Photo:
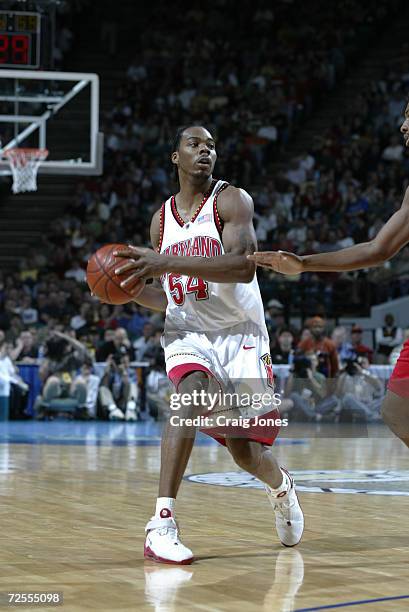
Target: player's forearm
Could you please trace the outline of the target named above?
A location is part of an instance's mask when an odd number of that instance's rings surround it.
[[[153,310],[160,311],[166,311],[167,306],[168,304],[165,292],[161,289],[152,287],[147,284],[143,290],[133,301],[142,306]]]
[[[167,272],[182,275],[198,277],[211,282],[224,283],[248,283],[253,280],[255,272],[255,265],[247,259],[245,254],[229,254],[209,258],[201,257],[177,256],[167,256],[167,260],[165,266]]]
[[[330,271],[350,271],[363,268],[378,266],[388,259],[391,255],[381,251],[375,243],[372,241],[352,246],[338,251],[302,256],[301,258],[304,272],[311,271],[311,272]]]

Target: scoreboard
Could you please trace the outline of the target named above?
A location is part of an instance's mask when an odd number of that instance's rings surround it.
[[[29,69],[37,69],[40,65],[41,29],[41,17],[40,13],[31,12],[9,11],[0,11],[0,68],[9,67]]]

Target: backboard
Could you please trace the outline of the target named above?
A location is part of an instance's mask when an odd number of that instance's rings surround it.
[[[11,174],[8,161],[3,157],[4,152],[15,147],[36,147],[49,150],[49,155],[39,168],[39,174],[98,175],[102,174],[103,166],[103,135],[99,130],[99,76],[92,73],[81,73],[3,69],[0,73],[0,174]]]

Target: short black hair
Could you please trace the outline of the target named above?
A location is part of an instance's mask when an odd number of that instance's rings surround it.
[[[185,126],[181,126],[177,129],[173,142],[172,149],[172,153],[179,150],[181,139],[185,130],[194,126],[188,125],[183,125]]]
[[[173,142],[172,147],[172,153],[179,150],[181,139],[185,131],[191,127],[202,127],[205,129],[203,125],[197,124],[188,124],[181,126],[177,129]],[[178,168],[174,163],[173,167],[174,177],[175,182],[178,183]]]

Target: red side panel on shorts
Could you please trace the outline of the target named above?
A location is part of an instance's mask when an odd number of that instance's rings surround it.
[[[202,371],[208,374],[209,376],[214,377],[213,373],[209,369],[202,365],[197,363],[188,363],[186,364],[182,364],[174,367],[168,372],[168,377],[174,385],[177,390],[180,383],[183,378],[190,373],[196,371]]]
[[[251,419],[251,425],[248,429],[238,426],[216,427],[212,429],[201,429],[202,432],[213,438],[222,445],[226,446],[225,437],[245,438],[267,445],[272,446],[279,432],[279,426],[261,425],[254,425],[255,420]],[[190,373],[196,371],[202,371],[206,373],[211,377],[215,378],[213,374],[209,369],[202,365],[197,363],[188,363],[176,366],[169,371],[168,376],[171,381],[177,390],[180,383],[183,378]],[[278,419],[280,416],[278,409],[275,409],[269,413],[258,418],[268,419]]]
[[[388,384],[388,389],[397,395],[405,398],[409,398],[409,339],[404,344],[404,345],[395,366]]]

